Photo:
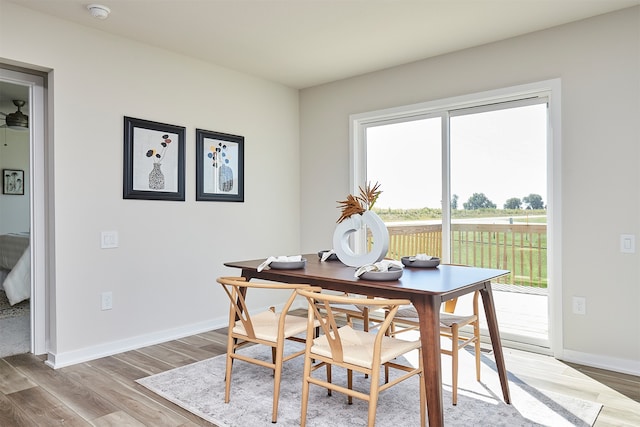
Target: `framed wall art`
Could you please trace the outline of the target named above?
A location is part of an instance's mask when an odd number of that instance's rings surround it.
[[[178,126],[128,117],[124,117],[124,165],[123,198],[130,199],[164,200],[185,201],[185,128]]]
[[[24,170],[7,169],[3,169],[3,194],[12,195],[24,195]]]
[[[244,137],[240,136],[204,130],[196,128],[196,201],[211,201],[244,202]]]

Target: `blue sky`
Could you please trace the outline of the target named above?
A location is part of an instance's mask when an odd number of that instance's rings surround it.
[[[459,209],[473,193],[483,193],[500,208],[511,197],[522,198],[532,193],[541,195],[546,205],[546,104],[527,106],[459,116],[451,118],[451,171],[452,193],[459,196]],[[404,208],[441,207],[442,181],[442,158],[440,117],[369,128],[367,135],[367,179],[372,182],[379,181],[383,192],[377,202],[376,208]]]

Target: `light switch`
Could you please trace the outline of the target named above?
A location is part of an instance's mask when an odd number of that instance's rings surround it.
[[[572,310],[573,314],[585,315],[586,313],[586,297],[578,296],[574,296],[572,299]]]
[[[101,233],[101,248],[117,248],[118,246],[118,232],[116,231],[104,231],[102,232]]]
[[[635,236],[631,234],[622,234],[624,235],[620,235],[620,252],[623,253],[635,253]]]

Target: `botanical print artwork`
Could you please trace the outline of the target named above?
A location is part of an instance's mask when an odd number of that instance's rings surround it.
[[[123,199],[130,199],[180,201],[185,201],[185,140],[186,128],[179,126],[124,116],[124,145],[123,168]]]
[[[24,195],[24,171],[20,170],[16,170],[4,169],[3,172],[3,194]]]
[[[178,135],[163,131],[140,128],[134,128],[133,133],[134,138],[133,159],[134,164],[133,185],[133,190],[178,192],[178,149],[177,144],[171,142],[178,141]]]
[[[196,129],[196,201],[244,202],[244,137],[236,135],[200,129]]]
[[[154,190],[164,190],[165,186],[165,180],[161,168],[162,161],[166,152],[167,148],[171,142],[168,134],[164,134],[162,137],[162,141],[160,144],[162,148],[159,151],[154,148],[148,150],[146,154],[147,157],[153,158],[153,168],[149,175],[149,189]]]
[[[233,142],[205,138],[204,141],[205,158],[209,160],[204,164],[210,168],[204,170],[204,189],[206,193],[225,194],[238,194],[238,170],[238,144]]]

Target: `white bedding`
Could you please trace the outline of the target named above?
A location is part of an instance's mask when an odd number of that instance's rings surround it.
[[[10,305],[14,305],[22,301],[30,298],[31,288],[31,282],[30,278],[31,266],[30,259],[31,259],[29,247],[28,246],[12,270],[9,273],[3,283],[3,287],[9,301]]]
[[[4,269],[9,271],[2,285],[4,289],[10,304],[14,305],[26,299],[30,298],[31,287],[30,272],[31,269],[29,243],[29,233],[10,233],[12,234],[0,235],[0,268]]]

